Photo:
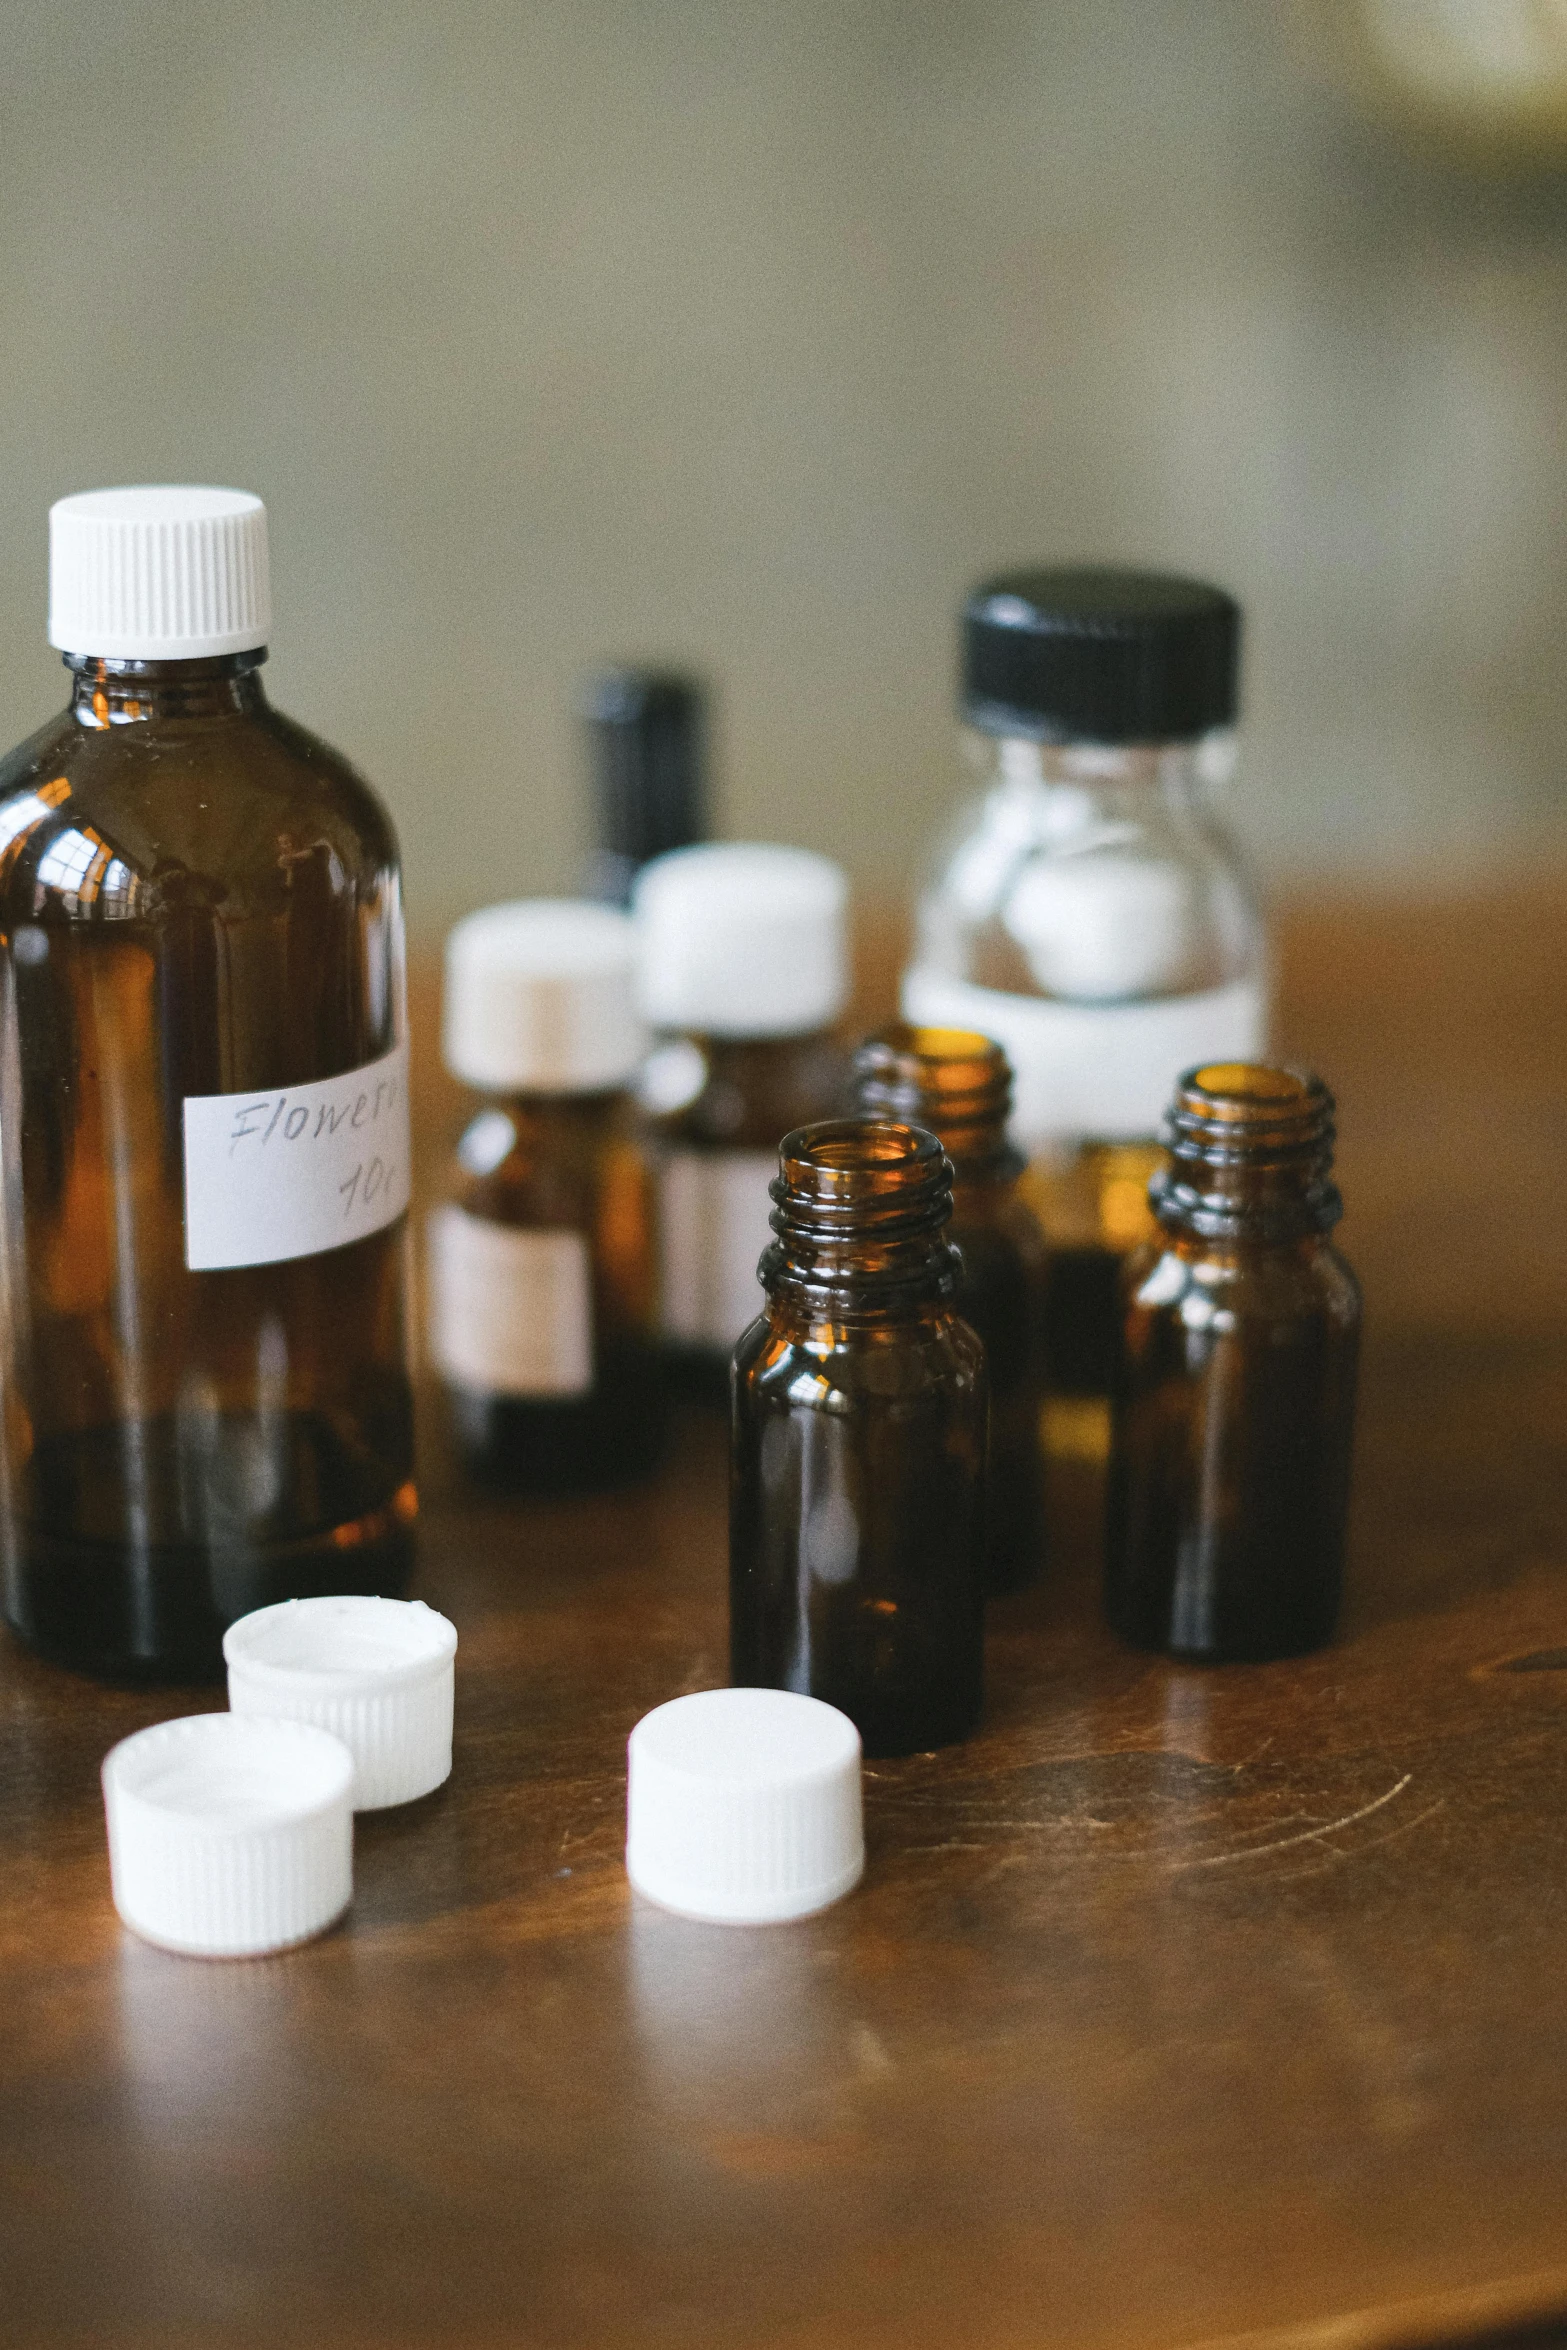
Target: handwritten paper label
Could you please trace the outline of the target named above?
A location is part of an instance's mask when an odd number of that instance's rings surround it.
[[[447,1205],[430,1222],[431,1352],[439,1369],[456,1385],[475,1391],[522,1397],[567,1397],[588,1394],[594,1381],[590,1251],[583,1233],[567,1229],[539,1230],[511,1228]]]
[[[381,1059],[340,1076],[275,1092],[186,1097],[184,1104],[185,1224],[186,1263],[193,1271],[248,1266],[306,1257],[362,1239],[396,1221],[408,1205],[410,1156],[406,1045],[400,1044]]]

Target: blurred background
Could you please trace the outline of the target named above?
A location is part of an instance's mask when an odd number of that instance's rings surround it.
[[[967,584],[999,563],[1095,555],[1187,568],[1233,587],[1248,611],[1245,758],[1230,812],[1264,872],[1286,888],[1364,877],[1423,885],[1519,868],[1567,844],[1562,791],[1567,613],[1567,9],[1539,0],[602,0],[235,6],[224,0],[1,1],[0,736],[15,741],[59,706],[63,681],[44,641],[46,506],[69,489],[182,477],[254,487],[273,516],[275,699],[352,755],[389,798],[404,837],[413,925],[426,936],[473,902],[576,881],[591,831],[573,688],[605,656],[689,663],[713,685],[718,825],[838,853],[870,889],[901,895],[961,790],[951,725],[955,608]]]

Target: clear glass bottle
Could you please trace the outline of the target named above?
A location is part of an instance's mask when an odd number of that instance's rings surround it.
[[[46,1656],[107,1675],[161,1679],[217,1673],[226,1623],[271,1600],[322,1592],[400,1593],[409,1572],[415,1499],[405,1317],[405,1216],[409,1171],[402,915],[396,842],[384,809],[345,761],[269,706],[260,679],[268,620],[264,510],[242,492],[158,488],[65,499],[51,513],[51,637],[74,675],[70,707],[0,764],[0,1142],[4,1190],[0,1370],[0,1568],[9,1623]]]
[[[431,1218],[430,1351],[445,1382],[458,1443],[470,1473],[485,1483],[517,1490],[567,1490],[620,1483],[650,1471],[662,1446],[667,1412],[654,1332],[655,1280],[652,1185],[629,1089],[648,1042],[634,1005],[635,936],[628,917],[604,906],[566,901],[521,901],[485,909],[456,925],[448,941],[443,1041],[448,1068],[485,1098],[458,1141],[449,1200]]]
[[[854,1058],[856,1105],[870,1116],[908,1121],[935,1132],[953,1166],[953,1208],[947,1238],[958,1249],[962,1268],[954,1303],[984,1344],[990,1393],[987,1529],[988,1587],[993,1594],[1019,1589],[1038,1576],[1044,1543],[1041,1479],[1041,1326],[1047,1259],[1038,1220],[1018,1191],[1024,1160],[1006,1136],[1013,1078],[1004,1051],[976,1032],[897,1024],[864,1041]]]
[[[786,1688],[827,1700],[852,1718],[870,1756],[922,1751],[963,1737],[979,1717],[982,1684],[987,1386],[982,1345],[953,1303],[961,1268],[943,1229],[951,1216],[951,1167],[933,1134],[903,1123],[843,1118],[786,1136],[773,1189],[775,1240],[762,1261],[767,1307],[739,1341],[732,1372],[731,1677],[734,1684]]]
[[[758,1309],[758,1261],[769,1240],[770,1189],[783,1134],[845,1107],[848,1060],[834,1030],[848,997],[847,881],[836,864],[800,849],[762,844],[717,844],[678,851],[645,866],[634,888],[642,1010],[666,1041],[650,1058],[640,1087],[659,1169],[661,1328],[675,1384],[717,1402],[725,1398],[732,1347]]]
[[[1182,1079],[1168,1120],[1172,1165],[1150,1187],[1162,1235],[1128,1263],[1113,1425],[1106,1563],[1107,1610],[1113,1627],[1135,1645],[1208,1661],[1273,1658],[1310,1650],[1331,1638],[1339,1607],[1347,1515],[1361,1303],[1357,1279],[1327,1238],[1342,1209],[1332,1170],[1333,1099],[1317,1078],[1255,1063],[1200,1067]]]
[[[588,679],[579,701],[590,751],[597,830],[596,849],[586,881],[587,896],[618,906],[628,905],[636,873],[659,855],[702,841],[707,833],[705,758],[707,727],[704,691],[696,681],[669,671],[618,666]]]
[[[1158,1123],[1179,1072],[1202,1058],[1252,1058],[1266,1042],[1266,954],[1262,922],[1236,846],[1212,803],[1233,764],[1240,611],[1223,591],[1167,575],[1100,569],[1019,572],[986,582],[968,599],[963,622],[963,710],[980,798],[961,819],[919,907],[916,951],[902,983],[903,1013],[914,1023],[975,1028],[1002,1043],[1015,1069],[1013,1132],[1031,1162],[1024,1188],[1039,1211],[1052,1250],[1046,1340],[1051,1449],[1104,1453],[1121,1259],[1149,1233],[1146,1182],[1161,1162]]]

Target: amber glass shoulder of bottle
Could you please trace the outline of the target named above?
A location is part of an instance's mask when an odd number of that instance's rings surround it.
[[[975,1724],[981,1701],[984,1571],[983,1499],[987,1398],[983,1347],[952,1305],[958,1265],[941,1233],[950,1209],[950,1169],[933,1135],[903,1124],[850,1118],[826,1122],[785,1138],[774,1196],[776,1242],[763,1261],[769,1308],[744,1336],[734,1358],[731,1512],[731,1670],[734,1683],[794,1689],[835,1704],[856,1722],[869,1755],[921,1751],[961,1737]]]
[[[620,1089],[597,1094],[499,1098],[477,1114],[458,1146],[454,1209],[509,1231],[581,1235],[590,1271],[589,1387],[581,1395],[521,1395],[467,1386],[447,1373],[451,1412],[466,1466],[479,1481],[507,1490],[565,1491],[613,1485],[645,1474],[654,1466],[663,1443],[667,1414],[654,1337],[653,1207],[650,1170],[634,1135],[629,1098]]]
[[[705,1065],[702,1083],[688,1103],[659,1120],[659,1130],[668,1140],[699,1149],[762,1150],[773,1154],[785,1134],[844,1105],[848,1067],[842,1046],[830,1030],[798,1036],[755,1039],[704,1037],[692,1040]]]
[[[795,1035],[763,1038],[694,1037],[663,1048],[665,1055],[689,1057],[697,1082],[688,1100],[652,1120],[652,1138],[665,1174],[661,1216],[664,1275],[665,1359],[676,1391],[713,1405],[727,1402],[733,1342],[762,1300],[750,1277],[765,1240],[766,1188],[783,1135],[847,1107],[847,1057],[831,1029]],[[697,1299],[686,1294],[692,1280],[687,1257],[694,1251],[702,1262]]]
[[[1182,1084],[1170,1117],[1171,1168],[1150,1187],[1162,1237],[1130,1259],[1124,1280],[1122,1342],[1114,1395],[1107,1538],[1107,1609],[1112,1626],[1135,1645],[1208,1661],[1257,1660],[1305,1652],[1330,1640],[1340,1611],[1361,1309],[1359,1283],[1327,1237],[1342,1209],[1331,1169],[1333,1100],[1317,1079],[1248,1063],[1195,1070]]]
[[[24,1637],[51,1655],[109,1673],[185,1675],[215,1670],[223,1625],[252,1606],[312,1590],[396,1591],[406,1578],[414,1500],[400,1224],[320,1256],[234,1270],[189,1272],[184,1261],[182,1105],[186,1096],[282,1089],[349,1071],[387,1053],[402,1034],[403,960],[396,843],[383,809],[351,767],[265,702],[255,652],[202,662],[79,662],[71,708],[0,764],[0,1123],[6,1164],[3,1563],[6,1614]]]

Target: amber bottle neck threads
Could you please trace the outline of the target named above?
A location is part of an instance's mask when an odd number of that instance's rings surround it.
[[[1171,1164],[1151,1180],[1148,1196],[1161,1223],[1174,1234],[1225,1242],[1284,1243],[1328,1232],[1343,1212],[1340,1194],[1332,1180],[1334,1099],[1319,1078],[1304,1072],[1251,1063],[1221,1063],[1194,1069],[1181,1080],[1164,1131]]]
[[[1006,1140],[1012,1093],[1012,1070],[1002,1047],[978,1032],[898,1023],[869,1037],[854,1056],[855,1099],[864,1111],[875,1118],[905,1121],[934,1131],[951,1160],[958,1183],[970,1177],[1005,1178],[1021,1172],[1024,1160]]]
[[[909,1123],[868,1118],[847,1118],[816,1123],[787,1134],[780,1147],[780,1174],[771,1185],[773,1241],[760,1266],[770,1294],[828,1301],[835,1311],[896,1312],[916,1303],[953,1294],[961,1262],[942,1232],[952,1213],[952,1166],[935,1134]]]
[[[65,654],[62,659],[73,674],[71,712],[87,726],[129,725],[156,719],[204,718],[246,714],[263,708],[266,699],[258,672],[268,655],[265,646],[207,658],[171,660],[107,659],[92,655]]]

